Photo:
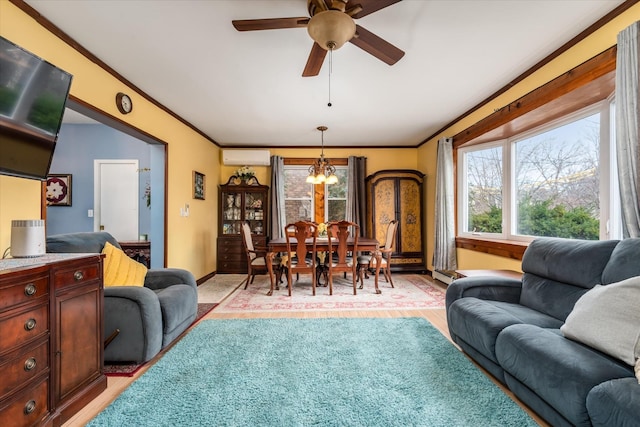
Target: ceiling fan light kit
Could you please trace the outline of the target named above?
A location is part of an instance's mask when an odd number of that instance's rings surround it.
[[[335,10],[327,10],[316,14],[310,20],[307,26],[307,29],[310,36],[319,46],[326,50],[337,50],[354,37],[356,30],[356,26],[352,18],[348,15],[342,12]]]

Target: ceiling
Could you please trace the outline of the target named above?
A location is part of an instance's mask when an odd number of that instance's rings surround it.
[[[301,77],[313,43],[305,28],[239,32],[232,27],[231,20],[291,17],[308,17],[306,0],[265,1],[261,0],[172,0],[156,1],[26,0],[27,4],[142,91],[223,147],[251,147],[320,146],[319,125],[329,126],[324,136],[325,146],[373,147],[417,146],[440,129],[499,90],[621,4],[623,0],[405,0],[358,19],[356,23],[406,52],[403,58],[391,67],[350,43],[334,52],[330,74],[328,54],[317,77]],[[141,94],[131,92],[134,104],[141,101]],[[330,83],[332,107],[328,107]]]

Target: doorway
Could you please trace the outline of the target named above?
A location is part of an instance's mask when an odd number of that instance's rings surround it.
[[[138,240],[139,234],[138,222],[139,214],[139,191],[138,176],[139,168],[137,159],[95,159],[94,164],[94,231],[107,231],[119,241],[133,241]]]
[[[151,243],[151,268],[163,268],[166,264],[166,198],[167,147],[166,143],[110,117],[74,98],[70,98],[66,110],[61,131],[52,165],[52,173],[73,174],[73,205],[64,207],[46,207],[47,235],[99,229],[100,224],[95,225],[96,219],[94,169],[94,159],[137,159],[139,169],[136,173],[135,181],[139,183],[135,200],[138,205],[138,216],[137,231],[130,231],[131,240],[137,241],[143,234]],[[147,190],[153,193],[153,197],[144,197]],[[106,204],[114,206],[118,203],[107,200]]]

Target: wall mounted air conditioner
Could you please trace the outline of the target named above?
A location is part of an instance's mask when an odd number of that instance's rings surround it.
[[[224,165],[253,166],[266,166],[270,165],[270,150],[236,150],[224,149],[222,152],[222,160]]]

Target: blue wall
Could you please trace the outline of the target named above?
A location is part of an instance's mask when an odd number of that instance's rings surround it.
[[[72,174],[72,206],[51,206],[47,208],[47,235],[84,231],[93,231],[94,219],[88,216],[88,210],[93,209],[94,199],[94,159],[137,159],[141,170],[139,184],[140,203],[139,214],[139,234],[148,234],[152,243],[152,266],[162,267],[164,247],[161,243],[164,239],[163,233],[164,179],[164,147],[152,145],[102,124],[68,124],[61,127],[50,171],[51,174]],[[147,181],[152,185],[152,209],[146,207],[146,201],[142,198]]]

